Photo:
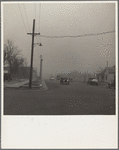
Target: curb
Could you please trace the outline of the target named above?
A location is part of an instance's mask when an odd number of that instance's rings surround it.
[[[46,84],[44,83],[46,82],[43,82],[44,86],[45,89],[48,90],[48,88]]]
[[[23,85],[27,83],[29,83],[29,81],[23,81],[25,82],[20,82],[12,84],[6,85],[5,84],[5,88],[18,88]]]
[[[9,86],[4,87],[4,90],[29,90],[34,91],[33,90],[37,91],[35,90],[40,91],[48,90],[48,88],[46,84],[44,83],[46,82],[43,82],[43,86],[42,87],[38,86],[33,86],[31,87],[33,88],[29,89],[29,86],[27,85],[22,85],[17,87]]]

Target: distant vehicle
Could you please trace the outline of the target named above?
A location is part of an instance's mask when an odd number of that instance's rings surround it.
[[[107,84],[108,88],[114,87],[115,89],[115,80],[112,80]]]
[[[60,84],[64,84],[69,85],[69,79],[66,77],[62,77],[60,80]]]
[[[71,78],[68,79],[70,80],[68,81],[73,82],[73,79]]]
[[[94,78],[89,78],[87,82],[87,84],[92,85],[98,85],[98,79]]]
[[[50,81],[54,81],[55,80],[53,76],[52,78],[51,76]]]
[[[4,73],[4,82],[6,79],[9,83],[12,79],[10,73]]]

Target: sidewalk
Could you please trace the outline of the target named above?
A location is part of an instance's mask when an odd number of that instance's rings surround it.
[[[44,81],[42,81],[42,85],[45,90],[48,90],[48,88]]]
[[[29,89],[29,83],[28,85],[29,81],[30,80],[24,80],[26,81],[19,82],[12,84],[4,84],[4,88],[8,88],[7,89],[11,88],[20,89],[18,88],[23,89]],[[37,85],[32,84],[32,89],[37,89],[42,90],[40,89],[44,90],[48,90],[48,88],[43,79],[42,84],[42,86],[39,82]]]
[[[18,82],[13,84],[4,84],[4,88],[18,88],[25,84],[29,83],[29,80],[26,80],[22,82]]]
[[[42,84],[40,84],[40,81],[37,81],[37,85],[35,82],[35,86],[33,82],[32,85],[32,89],[46,90],[48,90],[48,88],[43,79]],[[29,86],[27,82],[26,84],[22,85],[21,88],[28,88]]]

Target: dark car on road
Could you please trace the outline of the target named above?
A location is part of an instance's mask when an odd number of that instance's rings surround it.
[[[11,73],[4,73],[4,82],[6,79],[9,83],[12,79],[12,78],[10,74]]]
[[[62,77],[60,80],[60,84],[64,84],[69,85],[69,79],[66,77]]]
[[[92,85],[98,85],[98,79],[94,78],[89,78],[87,82],[87,84]]]

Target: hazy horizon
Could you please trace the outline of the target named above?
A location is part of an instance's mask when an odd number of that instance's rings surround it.
[[[27,58],[28,66],[30,66],[31,50],[31,41],[32,43],[31,35],[27,35],[27,33],[32,32],[33,19],[35,19],[35,33],[41,32],[41,35],[50,36],[74,36],[78,35],[102,33],[102,32],[115,31],[115,3],[78,3],[76,2],[72,3],[66,2],[68,3],[18,3],[11,3],[3,3],[3,26],[4,42],[8,39],[12,40],[16,46],[18,46],[22,51],[23,56]],[[108,60],[108,66],[113,66],[115,63],[115,33],[113,32],[112,33],[104,34],[96,36],[87,36],[75,38],[68,37],[62,38],[47,38],[39,36],[35,37],[34,43],[41,42],[43,46],[34,46],[34,59],[33,66],[37,68],[38,72],[40,67],[40,55],[44,56],[43,57],[43,73],[46,74],[65,72],[69,72],[73,70],[93,72],[97,71],[100,67],[104,68]],[[20,11],[21,9],[22,17]]]

